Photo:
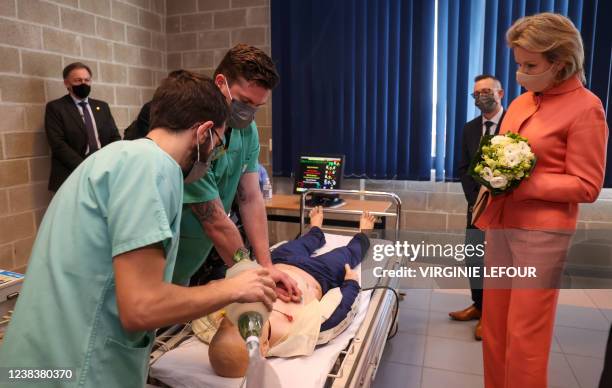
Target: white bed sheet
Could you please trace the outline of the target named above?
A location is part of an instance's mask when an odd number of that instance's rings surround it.
[[[271,357],[268,361],[278,375],[283,387],[300,388],[307,388],[322,387],[332,366],[340,353],[354,336],[365,318],[371,297],[371,291],[360,292],[359,298],[358,311],[354,319],[345,331],[327,344],[319,347],[309,356],[284,359]],[[151,366],[150,375],[154,378],[174,388],[193,388],[197,387],[224,388],[236,388],[240,386],[243,378],[235,379],[219,377],[213,371],[208,358],[208,346],[196,338],[191,338],[159,358],[157,362]],[[346,245],[352,237],[332,234],[326,234],[326,244],[314,254],[319,255],[339,246]]]

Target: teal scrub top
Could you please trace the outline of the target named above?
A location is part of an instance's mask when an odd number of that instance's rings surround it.
[[[254,121],[246,129],[232,129],[230,140],[227,151],[219,158],[213,162],[210,170],[207,175],[198,181],[184,186],[183,213],[181,224],[181,233],[177,260],[173,280],[175,284],[185,285],[201,266],[212,249],[213,244],[209,237],[205,235],[200,223],[191,210],[189,204],[206,202],[220,198],[226,212],[230,211],[242,173],[257,172],[260,149],[258,131]]]
[[[150,351],[154,341],[154,332],[128,332],[123,329],[118,314],[112,258],[123,253],[155,243],[162,242],[166,253],[165,281],[171,281],[177,251],[183,189],[182,172],[178,164],[151,140],[139,140],[114,142],[90,156],[74,171],[57,192],[47,210],[35,240],[22,290],[0,351],[0,366],[15,368],[74,368],[75,374],[73,381],[60,385],[75,387],[143,387],[146,381]]]

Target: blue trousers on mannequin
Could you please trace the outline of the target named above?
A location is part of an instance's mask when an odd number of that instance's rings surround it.
[[[315,278],[321,286],[324,295],[331,288],[339,287],[343,284],[345,273],[344,265],[348,263],[352,269],[360,264],[370,245],[368,237],[362,233],[356,234],[346,246],[336,248],[331,251],[316,257],[311,257],[312,253],[325,244],[325,236],[319,227],[312,227],[309,232],[297,239],[288,242],[275,249],[271,254],[272,262],[276,264],[287,264],[300,268]]]

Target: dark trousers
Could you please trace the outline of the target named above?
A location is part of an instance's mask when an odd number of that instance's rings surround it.
[[[608,388],[612,387],[612,326],[611,326],[609,335],[607,345],[604,362],[604,367],[600,381],[599,388]]]
[[[471,296],[475,307],[482,311],[483,289],[483,281],[482,277],[470,277],[469,279],[471,291]],[[485,234],[483,231],[472,226],[469,226],[466,231],[465,245],[469,244],[475,246],[479,244],[484,244],[485,238]],[[474,255],[470,257],[466,257],[465,261],[465,265],[469,267],[481,267],[479,273],[484,273],[484,256]],[[471,217],[467,219],[469,223]]]
[[[339,287],[344,282],[345,270],[344,265],[348,263],[352,269],[359,264],[365,255],[369,247],[369,238],[362,233],[356,234],[346,246],[336,248],[322,255],[315,257],[311,257],[312,253],[325,244],[325,238],[323,232],[317,227],[313,227],[309,232],[297,239],[288,242],[275,249],[271,254],[272,262],[276,264],[286,264],[295,266],[305,271],[315,278],[321,286],[324,295],[331,288]]]

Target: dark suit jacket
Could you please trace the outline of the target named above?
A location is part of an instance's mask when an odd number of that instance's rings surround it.
[[[85,159],[88,141],[85,125],[78,109],[69,94],[47,103],[45,114],[45,128],[52,154],[52,161],[48,189],[56,192],[73,170]],[[88,98],[96,125],[99,140],[102,147],[121,138],[107,103],[103,101]]]
[[[464,125],[462,132],[462,146],[461,159],[458,168],[458,172],[466,199],[468,203],[468,227],[470,226],[471,214],[471,209],[476,201],[480,186],[468,173],[468,169],[478,149],[482,135],[482,116],[478,116]],[[505,114],[505,109],[496,128],[496,133],[498,133]]]
[[[149,133],[150,117],[150,112],[151,100],[143,105],[137,117],[124,132],[124,140],[134,140],[145,137]]]

